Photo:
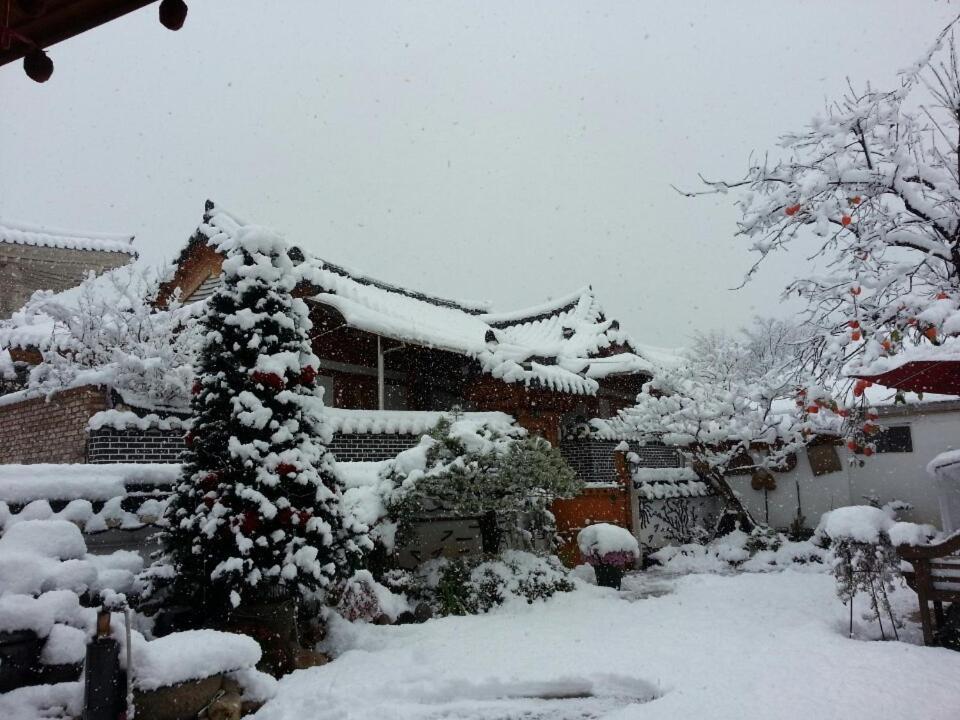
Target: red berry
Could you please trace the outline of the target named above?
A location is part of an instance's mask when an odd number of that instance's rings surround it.
[[[859,331],[855,331],[851,333],[851,340],[855,342],[860,340],[861,338],[861,334]]]
[[[276,469],[277,474],[281,476],[285,476],[297,473],[297,468],[293,464],[287,463],[279,463]]]
[[[848,327],[849,327],[853,329],[857,329],[860,327],[860,323],[856,320],[852,320],[848,322]]]
[[[850,289],[850,293],[855,296],[859,296],[861,293],[861,288],[858,286],[852,286]]]
[[[811,405],[806,408],[807,412],[811,414],[817,414],[819,411],[819,406],[814,404],[815,405]]]
[[[851,224],[852,220],[852,218],[848,215],[843,215],[841,219],[841,224],[845,227]]]
[[[801,208],[800,204],[796,204],[786,208],[785,211],[786,215],[791,216],[795,215]]]

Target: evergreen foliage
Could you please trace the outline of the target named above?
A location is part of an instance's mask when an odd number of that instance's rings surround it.
[[[554,519],[548,508],[555,499],[571,497],[580,492],[582,484],[558,451],[542,438],[523,435],[510,436],[493,427],[483,425],[476,427],[467,421],[444,417],[413,453],[423,449],[422,462],[413,467],[408,463],[395,463],[388,476],[395,488],[387,504],[388,515],[398,523],[399,539],[409,538],[412,522],[440,511],[457,516],[492,516],[496,518],[493,530],[497,536],[493,544],[498,546],[500,536],[506,532],[521,531],[521,544],[532,548],[534,538],[551,534],[554,528]]]
[[[299,274],[282,238],[260,228],[246,226],[226,248],[222,287],[211,299],[201,324],[204,336],[192,401],[194,416],[182,476],[166,513],[169,526],[164,539],[171,604],[201,607],[209,617],[239,605],[288,598],[317,598],[338,579],[349,576],[371,545],[366,527],[345,514],[340,506],[342,489],[324,445],[330,438],[322,419],[322,399],[316,383],[317,358],[311,351],[308,335],[311,326],[305,302],[292,296]]]

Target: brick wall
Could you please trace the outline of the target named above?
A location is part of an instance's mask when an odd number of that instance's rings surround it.
[[[614,458],[615,449],[620,442],[591,439],[568,439],[561,442],[559,448],[561,454],[583,482],[600,482],[609,483],[617,480]]]
[[[96,412],[106,409],[106,392],[100,387],[86,386],[57,393],[49,401],[44,398],[38,398],[0,407],[0,463],[22,463],[26,464],[47,463],[81,463],[85,461],[88,419]]]
[[[413,447],[419,443],[420,435],[396,434],[366,434],[348,433],[334,435],[332,440],[328,447],[334,454],[337,460],[342,462],[377,461],[391,459],[402,451]]]
[[[556,519],[557,537],[559,541],[558,555],[567,565],[572,566],[582,562],[577,544],[577,535],[582,528],[599,523],[610,523],[633,531],[633,516],[629,485],[630,481],[628,465],[624,453],[614,451],[610,448],[614,476],[610,481],[616,484],[606,487],[588,487],[579,495],[572,498],[555,500],[551,509]],[[614,448],[619,443],[612,443]]]
[[[107,427],[90,431],[87,452],[87,463],[135,463],[150,462],[171,463],[178,462],[184,446],[182,431],[142,430],[118,430]],[[391,459],[399,453],[416,445],[419,441],[420,436],[395,434],[336,434],[328,447],[340,462],[375,461]]]
[[[87,447],[87,462],[94,464],[109,463],[175,463],[180,461],[180,456],[184,449],[184,433],[180,430],[119,430],[112,428],[105,427],[90,431]]]

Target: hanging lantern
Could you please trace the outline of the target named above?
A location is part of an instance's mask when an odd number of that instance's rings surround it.
[[[46,53],[42,49],[34,48],[23,57],[23,68],[28,77],[38,83],[43,83],[50,79],[53,72],[54,66],[52,61]]]
[[[162,0],[159,7],[159,19],[162,25],[168,29],[174,31],[181,29],[184,24],[188,10],[186,3],[182,0]]]

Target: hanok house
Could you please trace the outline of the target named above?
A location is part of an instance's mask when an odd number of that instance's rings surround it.
[[[656,366],[620,327],[618,322],[605,316],[591,288],[585,288],[554,301],[512,312],[492,312],[486,305],[457,302],[382,282],[297,250],[301,262],[309,264],[308,281],[296,290],[311,307],[314,351],[320,359],[326,406],[332,407],[337,431],[331,448],[340,461],[384,461],[419,442],[426,421],[439,411],[500,412],[557,446],[589,486],[582,497],[558,503],[554,511],[571,560],[575,558],[575,533],[586,524],[606,521],[632,528],[631,489],[623,453],[614,453],[619,441],[594,437],[589,431],[589,419],[610,417],[632,402]],[[219,286],[222,261],[220,248],[244,223],[208,201],[201,225],[181,252],[157,298],[161,307],[175,297],[185,304],[206,300]],[[133,428],[110,422],[90,429],[85,462],[136,462],[177,459],[168,446],[143,449],[145,436],[178,446],[182,431]],[[0,406],[0,444],[3,440],[2,416],[12,408]]]
[[[88,272],[97,273],[127,264],[137,256],[132,244],[133,236],[97,233],[85,233],[57,230],[0,220],[0,318],[8,317],[23,305],[36,290],[63,290],[77,285]]]

